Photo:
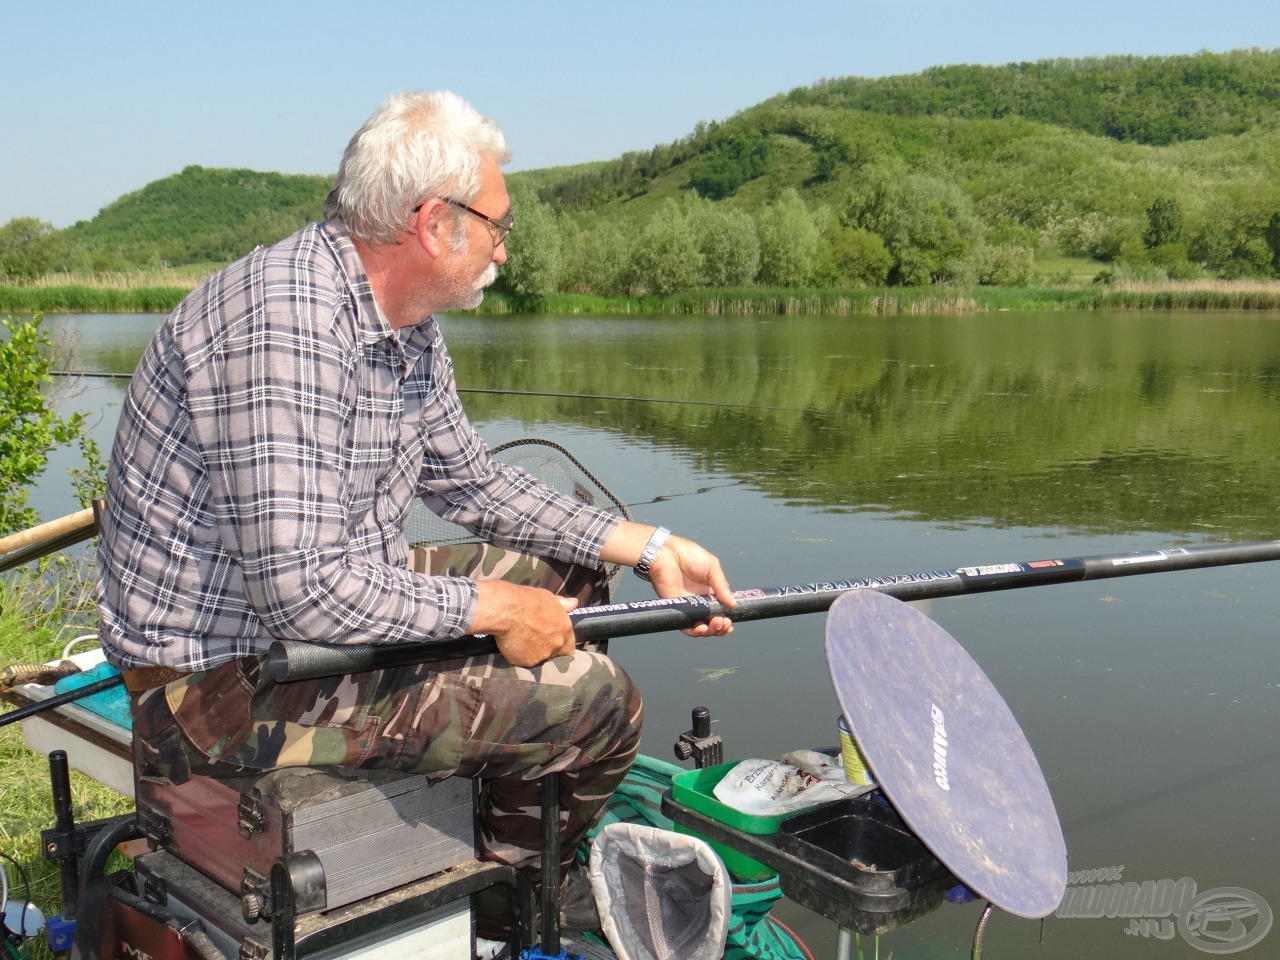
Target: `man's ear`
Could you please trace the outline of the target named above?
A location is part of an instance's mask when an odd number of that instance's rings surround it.
[[[447,204],[439,198],[431,198],[424,202],[415,216],[415,221],[412,227],[419,245],[433,259],[437,259],[449,250],[449,240],[453,227]]]

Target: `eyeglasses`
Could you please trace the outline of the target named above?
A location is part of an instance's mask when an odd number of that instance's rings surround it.
[[[514,213],[510,213],[499,219],[492,218],[469,206],[453,199],[445,197],[441,198],[445,203],[461,209],[482,220],[497,230],[497,235],[494,241],[494,248],[503,244],[515,225]],[[413,208],[413,213],[418,213],[426,201]]]

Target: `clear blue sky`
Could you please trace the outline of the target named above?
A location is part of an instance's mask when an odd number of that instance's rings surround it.
[[[126,2],[0,0],[0,222],[31,214],[61,227],[92,216],[112,199],[191,164],[300,173],[332,173],[349,136],[386,94],[403,88],[453,88],[503,125],[514,148],[513,170],[608,158],[682,137],[700,120],[721,119],[770,96],[829,76],[910,74],[928,66],[1128,53],[1167,54],[1280,45],[1280,7],[1275,0],[1120,0],[1050,3],[1034,0],[882,0],[878,3],[691,0],[460,3],[261,0]]]

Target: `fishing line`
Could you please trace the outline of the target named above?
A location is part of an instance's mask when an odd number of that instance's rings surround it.
[[[703,486],[691,491],[657,495],[647,501],[628,502],[626,505],[628,509],[652,505],[669,501],[680,498],[705,494],[716,490],[729,488],[742,485],[742,481],[735,481],[727,483]]]
[[[598,394],[492,388],[476,388],[457,386],[458,393],[465,393],[608,401],[697,406],[776,412],[789,412],[804,413],[805,409],[734,403],[721,401],[706,401],[625,395],[606,395]],[[114,372],[95,372],[49,371],[50,376],[70,378],[117,379],[130,380],[133,374]]]

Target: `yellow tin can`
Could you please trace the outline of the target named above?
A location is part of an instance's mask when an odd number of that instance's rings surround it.
[[[865,758],[853,738],[848,724],[844,716],[840,715],[838,719],[838,727],[840,740],[842,760],[847,779],[852,783],[867,784],[873,784],[874,780],[867,765]]]

